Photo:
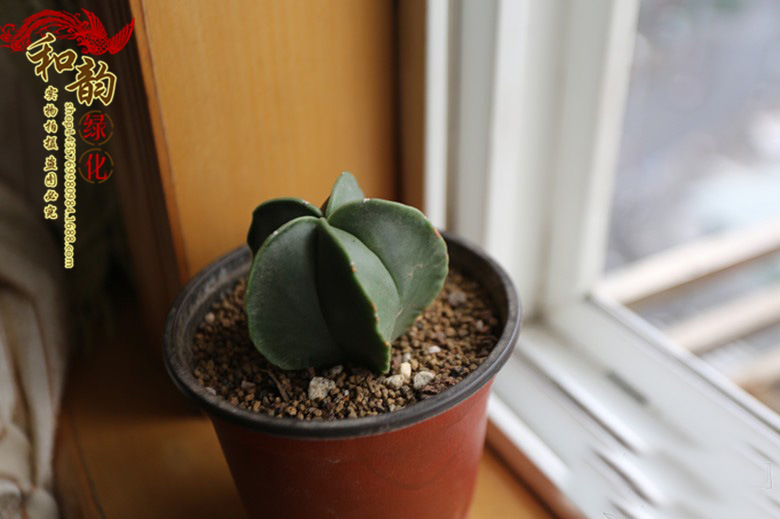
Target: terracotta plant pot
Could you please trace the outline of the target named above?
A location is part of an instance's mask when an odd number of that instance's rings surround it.
[[[474,247],[446,234],[451,264],[479,282],[487,291],[499,312],[500,332],[498,342],[484,363],[460,383],[435,396],[395,412],[369,417],[331,421],[301,421],[296,419],[270,417],[234,407],[227,402],[206,392],[193,377],[191,348],[193,335],[212,303],[239,278],[247,274],[252,256],[246,247],[239,248],[205,268],[183,289],[168,315],[164,339],[164,357],[169,374],[180,389],[206,411],[214,425],[244,506],[251,517],[262,518],[447,518],[465,518],[468,513],[485,436],[487,399],[493,378],[512,352],[520,326],[522,312],[512,283],[502,268]]]

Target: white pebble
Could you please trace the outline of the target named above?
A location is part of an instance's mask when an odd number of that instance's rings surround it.
[[[475,327],[478,332],[482,332],[485,330],[485,326],[483,321],[481,320],[477,320],[475,324]]]
[[[395,375],[391,376],[386,379],[386,384],[391,387],[397,389],[401,388],[404,383],[404,379],[403,375]]]
[[[308,396],[310,400],[320,400],[326,397],[331,389],[335,388],[336,385],[334,381],[323,377],[315,377],[311,379],[308,389]]]
[[[211,387],[205,387],[205,391],[211,395],[216,397],[217,393],[215,389]]]
[[[412,370],[411,365],[409,362],[403,362],[400,366],[400,373],[403,377],[405,380],[409,380],[411,377]]]
[[[451,292],[448,297],[448,301],[451,306],[456,307],[466,302],[467,300],[466,294],[462,291],[458,290],[454,290],[456,291]]]
[[[411,353],[409,352],[407,352],[403,354],[402,358],[403,362],[409,362],[411,359]]]
[[[211,324],[215,321],[215,317],[214,313],[210,312],[209,312],[205,315],[205,319],[207,323]]]
[[[242,380],[240,387],[244,390],[253,389],[255,388],[255,383],[246,380]]]
[[[414,377],[413,385],[416,390],[420,390],[429,384],[435,379],[435,376],[432,372],[422,371],[417,373]]]
[[[435,346],[431,346],[428,348],[428,352],[431,354],[435,354],[440,352],[441,350],[441,348],[437,346],[433,345]]]

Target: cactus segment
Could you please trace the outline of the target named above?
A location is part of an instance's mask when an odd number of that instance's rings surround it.
[[[343,361],[343,354],[331,335],[322,313],[316,286],[316,253],[318,218],[303,216],[295,219],[283,225],[276,234],[265,241],[254,257],[246,289],[245,304],[250,338],[261,353],[272,363],[284,369],[300,369],[304,367],[332,365]]]
[[[347,203],[364,199],[364,194],[358,185],[356,180],[353,175],[347,172],[343,172],[338,178],[335,183],[330,196],[324,205],[323,212],[328,219],[331,214]]]
[[[278,198],[267,201],[260,205],[253,211],[251,224],[247,236],[247,242],[254,256],[268,236],[289,221],[302,216],[320,217],[321,213],[319,209],[299,198]]]
[[[389,349],[385,344],[395,324],[395,316],[399,303],[399,297],[392,278],[375,254],[353,236],[329,225],[325,219],[320,219],[318,242],[317,280],[320,303],[325,319],[336,343],[345,350],[346,358],[382,373],[389,369],[390,356]]]
[[[371,199],[364,202],[346,204],[328,218],[330,224],[354,236],[377,256],[393,278],[400,298],[400,306],[393,331],[388,338],[392,341],[405,332],[419,315],[435,298],[443,286],[448,272],[448,255],[444,240],[419,210],[399,203],[378,199]]]

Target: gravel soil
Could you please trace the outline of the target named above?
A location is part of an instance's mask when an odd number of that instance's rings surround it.
[[[305,420],[329,420],[370,416],[395,411],[435,395],[458,383],[481,364],[497,342],[498,319],[486,292],[477,284],[452,268],[444,287],[437,298],[406,333],[392,344],[391,368],[388,374],[375,374],[364,368],[348,364],[319,369],[284,371],[270,364],[255,348],[249,338],[243,303],[245,280],[241,280],[216,303],[205,316],[194,338],[193,375],[206,390],[225,399],[235,406],[272,416],[289,417]]]

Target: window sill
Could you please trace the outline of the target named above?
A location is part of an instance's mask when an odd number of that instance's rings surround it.
[[[641,333],[643,328],[596,301],[589,300],[558,311],[551,320],[526,326],[514,355],[495,383],[497,401],[491,408],[491,417],[511,446],[529,457],[550,483],[562,491],[588,518],[609,514],[615,517],[774,517],[780,507],[780,495],[771,483],[779,445],[774,416],[726,381],[717,379],[701,361],[664,343],[663,338]]]

